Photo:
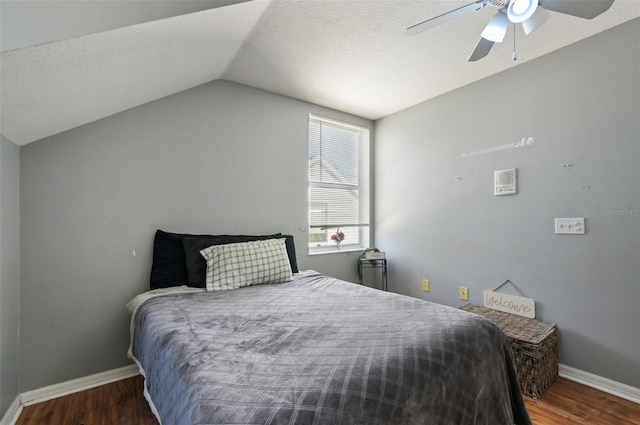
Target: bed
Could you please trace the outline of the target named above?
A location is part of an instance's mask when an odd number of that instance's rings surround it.
[[[518,385],[511,352],[505,336],[496,325],[479,316],[456,309],[335,279],[313,271],[301,271],[286,282],[245,286],[236,289],[211,291],[200,287],[179,286],[160,288],[138,296],[129,305],[132,315],[130,354],[145,377],[145,395],[161,425],[232,424],[459,424],[494,425],[531,424]]]

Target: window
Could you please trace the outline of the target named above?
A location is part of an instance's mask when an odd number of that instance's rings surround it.
[[[313,116],[310,116],[309,125],[309,247],[310,253],[332,252],[338,249],[359,250],[368,247],[369,235],[369,134],[368,129]],[[339,230],[345,235],[339,247],[331,237]]]

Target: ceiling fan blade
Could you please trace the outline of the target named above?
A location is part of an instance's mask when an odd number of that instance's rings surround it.
[[[608,10],[615,0],[540,0],[538,4],[548,10],[557,12],[586,19],[592,19]]]
[[[490,0],[478,0],[475,2],[464,6],[414,25],[407,28],[406,35],[414,35],[430,29],[471,13],[481,10],[489,4]]]
[[[485,39],[481,37],[475,49],[469,58],[468,62],[474,62],[487,56],[491,49],[494,44],[494,42]]]
[[[526,36],[528,35],[548,20],[552,15],[540,6],[531,17],[523,22],[522,21],[522,26]]]
[[[499,43],[503,42],[505,36],[507,32],[509,24],[509,21],[505,13],[498,12],[492,19],[481,33],[482,38],[490,41]]]

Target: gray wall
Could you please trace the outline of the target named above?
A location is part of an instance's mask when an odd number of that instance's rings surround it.
[[[18,338],[19,329],[20,265],[19,231],[20,223],[19,198],[19,171],[20,151],[18,147],[5,137],[0,136],[0,418],[2,418],[11,404],[19,394],[19,380],[18,376],[19,364]]]
[[[465,303],[458,299],[458,286],[469,286],[471,303],[482,305],[482,293],[509,279],[536,302],[537,318],[558,324],[560,332],[560,363],[640,388],[640,93],[640,20],[635,20],[589,39],[393,115],[376,122],[375,244],[389,253],[392,290],[456,307]],[[492,190],[493,170],[518,168],[519,192],[516,196],[494,196]],[[586,217],[587,234],[583,236],[554,235],[554,217]],[[466,157],[460,154],[518,141],[524,136],[534,136],[535,146]],[[422,278],[431,279],[431,293],[421,292]]]
[[[148,289],[153,237],[156,228],[174,232],[215,233],[270,233],[279,231],[295,235],[300,269],[314,269],[353,281],[357,252],[308,257],[305,233],[298,230],[307,226],[308,113],[312,113],[371,127],[372,122],[226,81],[216,81],[23,147],[21,151],[21,249],[22,271],[21,302],[21,392],[128,364],[129,317],[124,304],[133,296]]]

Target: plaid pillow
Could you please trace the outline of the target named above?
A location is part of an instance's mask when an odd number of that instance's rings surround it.
[[[207,261],[206,286],[207,291],[219,291],[266,283],[280,283],[292,280],[293,276],[285,245],[285,238],[271,239],[211,246],[199,252]]]

